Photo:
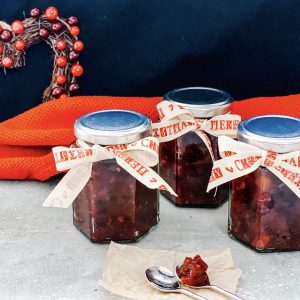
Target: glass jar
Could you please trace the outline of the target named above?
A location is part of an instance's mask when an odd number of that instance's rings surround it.
[[[229,221],[228,232],[230,236],[261,252],[292,250],[300,250],[300,199],[290,190],[288,186],[284,183],[268,169],[264,167],[259,167],[256,171],[232,181],[232,195],[229,207]],[[265,150],[280,153],[286,153],[300,150],[300,120],[295,118],[282,116],[270,115],[251,118],[240,123],[238,130],[238,140],[258,147]]]
[[[217,207],[229,198],[229,184],[224,184],[208,193],[206,191],[210,176],[213,163],[210,153],[205,144],[195,132],[189,132],[173,140],[166,142],[160,143],[160,156],[159,171],[160,175],[173,189],[177,193],[178,197],[172,196],[169,192],[161,191],[164,196],[178,206]],[[216,89],[200,87],[192,87],[173,90],[169,92],[164,96],[164,100],[177,104],[193,113],[195,118],[208,119],[215,116],[229,113],[232,102],[232,97],[226,92]],[[219,157],[218,150],[217,137],[206,134],[210,140],[215,158]]]
[[[157,190],[150,189],[145,186],[117,164],[115,159],[109,159],[93,163],[92,174],[88,182],[84,188],[73,202],[73,222],[75,226],[94,242],[106,242],[111,241],[128,242],[137,241],[150,231],[159,222],[159,213],[158,194]],[[81,117],[75,123],[75,134],[77,138],[91,144],[98,144],[104,146],[132,143],[151,135],[151,122],[149,118],[137,112],[122,110],[108,110],[88,114]]]

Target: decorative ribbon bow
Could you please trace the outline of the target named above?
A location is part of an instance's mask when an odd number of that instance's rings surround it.
[[[237,141],[225,136],[221,136],[218,141],[219,145],[219,151],[222,159],[215,161],[213,167],[207,190],[208,191],[222,184],[243,176],[255,171],[260,166],[266,167],[269,170],[283,182],[300,198],[300,151],[297,151],[283,154],[279,154],[275,152],[264,150],[252,145]]]
[[[196,119],[192,113],[180,106],[168,101],[162,101],[157,106],[158,111],[161,122],[152,124],[152,135],[157,138],[161,142],[166,142],[177,138],[188,132],[193,131],[196,133],[205,144],[209,151],[213,161],[215,160],[213,153],[211,143],[205,132],[214,136],[227,135],[232,137],[236,137],[237,131],[237,127],[241,119],[239,115],[235,115],[229,114],[216,116],[210,119]]]
[[[43,206],[61,207],[65,208],[69,206],[72,202],[82,190],[87,183],[91,175],[93,162],[110,159],[116,159],[117,164],[142,183],[149,188],[154,189],[167,190],[173,195],[177,196],[170,186],[154,171],[150,167],[158,164],[158,148],[159,144],[156,138],[152,137],[148,137],[131,144],[126,144],[102,147],[98,145],[89,146],[85,142],[78,140],[79,148],[56,147],[52,149],[55,160],[57,171],[69,170],[45,201]]]

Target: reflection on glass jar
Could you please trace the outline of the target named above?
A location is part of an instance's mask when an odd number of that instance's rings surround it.
[[[159,221],[159,215],[158,194],[157,190],[150,189],[145,186],[118,165],[114,159],[110,159],[94,163],[92,169],[92,174],[87,184],[77,197],[73,203],[73,221],[74,225],[94,242],[102,242],[115,241],[124,242],[137,241],[150,231]],[[80,139],[93,144],[110,145],[116,144],[131,143],[150,135],[150,131],[151,121],[143,115],[129,111],[103,111],[97,113],[85,115],[75,123],[75,134]]]
[[[254,248],[259,251],[265,252],[267,251],[300,250],[300,199],[289,188],[286,184],[265,167],[259,167],[256,171],[232,181],[232,196],[229,208],[229,224],[228,231],[231,236]],[[300,150],[300,123],[299,119],[280,116],[265,116],[246,120],[240,124],[238,133],[240,141],[246,142],[266,150],[284,153]]]
[[[208,193],[206,191],[210,176],[213,162],[207,146],[195,132],[189,132],[173,140],[166,142],[160,143],[160,155],[159,172],[162,178],[166,180],[179,196],[175,197],[166,192],[162,191],[161,193],[178,206],[217,207],[229,198],[229,184],[225,184]],[[222,91],[208,88],[184,88],[168,92],[163,99],[179,105],[193,113],[196,118],[207,119],[219,115],[228,113],[230,110],[232,99],[230,95]],[[206,134],[210,141],[215,159],[219,158],[217,141],[216,137],[209,134]]]

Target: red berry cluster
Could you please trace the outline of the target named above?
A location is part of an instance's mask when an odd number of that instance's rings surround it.
[[[60,18],[57,7],[50,6],[43,13],[39,8],[35,8],[30,11],[30,18],[24,20],[23,22],[18,20],[14,21],[11,25],[4,28],[0,25],[0,63],[3,68],[12,68],[17,66],[16,58],[18,51],[23,53],[30,44],[29,40],[36,36],[40,40],[44,40],[51,45],[55,53],[54,72],[52,82],[50,88],[51,89],[49,97],[58,98],[68,95],[73,95],[78,93],[80,88],[76,82],[76,78],[81,76],[84,71],[83,67],[79,64],[80,53],[84,48],[84,43],[77,38],[80,32],[78,17],[72,16],[66,19]],[[33,28],[37,28],[37,32],[33,34],[27,34]]]
[[[21,34],[24,30],[24,25],[21,21],[15,20],[11,25],[11,31],[7,29],[2,28],[1,24],[0,27],[0,41],[2,41],[5,43],[10,43],[13,38],[13,34],[17,34],[15,35]],[[19,51],[23,51],[25,49],[26,45],[25,41],[24,41],[20,38],[15,41],[14,44],[15,49]],[[2,59],[1,63],[3,67],[7,68],[11,68],[13,65],[13,60],[11,57],[5,56]],[[1,42],[0,47],[0,56],[3,52],[3,45]]]

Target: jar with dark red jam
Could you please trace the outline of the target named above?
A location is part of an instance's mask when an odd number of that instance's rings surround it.
[[[161,193],[178,206],[213,207],[217,207],[229,198],[229,184],[227,183],[222,185],[208,193],[206,191],[212,169],[213,163],[210,153],[206,145],[195,132],[189,132],[171,141],[160,143],[160,154],[159,171],[160,175],[172,188],[177,193],[178,197],[173,196],[169,193],[161,190]],[[200,87],[191,87],[173,90],[169,92],[164,96],[164,100],[177,104],[193,113],[195,118],[205,119],[224,114],[229,113],[232,102],[232,97],[226,92],[216,89]],[[206,133],[211,143],[215,159],[219,158],[218,149],[217,137],[211,135]]]
[[[157,190],[149,189],[131,175],[117,164],[115,159],[109,159],[93,163],[91,176],[88,182],[84,188],[73,202],[73,224],[88,237],[92,242],[107,242],[111,240],[121,242],[131,242],[139,240],[151,230],[159,222],[159,213],[158,194]],[[77,138],[91,145],[96,143],[102,146],[132,143],[151,135],[151,120],[144,115],[136,112],[124,110],[109,110],[91,113],[83,116],[75,121],[75,134]]]
[[[229,224],[228,231],[230,236],[261,252],[295,250],[300,250],[300,200],[295,193],[290,190],[288,186],[284,183],[268,169],[264,167],[259,167],[256,171],[232,181],[232,195],[229,207]],[[258,147],[265,150],[280,153],[286,153],[300,150],[300,119],[290,117],[273,115],[252,118],[241,122],[238,128],[238,140]],[[299,160],[296,163],[300,171]]]

